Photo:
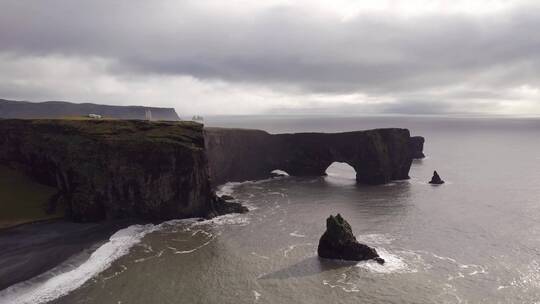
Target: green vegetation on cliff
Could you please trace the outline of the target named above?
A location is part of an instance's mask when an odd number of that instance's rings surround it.
[[[24,223],[62,217],[63,213],[62,208],[57,208],[56,212],[50,213],[46,212],[48,200],[57,192],[55,188],[47,186],[37,183],[28,177],[21,173],[5,166],[0,165],[0,229]]]

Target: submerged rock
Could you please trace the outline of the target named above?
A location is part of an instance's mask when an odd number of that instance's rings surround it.
[[[318,250],[318,255],[323,258],[348,260],[353,261],[360,261],[373,259],[380,264],[384,264],[384,259],[380,258],[376,250],[364,244],[359,243],[352,232],[352,229],[348,222],[339,214],[335,216],[330,215],[326,221],[326,230],[319,241]]]
[[[228,201],[235,200],[235,198],[229,195],[222,195],[221,198],[222,199],[226,201]]]
[[[443,184],[445,183],[440,177],[437,172],[438,171],[434,171],[433,176],[430,182],[428,183],[433,184]]]

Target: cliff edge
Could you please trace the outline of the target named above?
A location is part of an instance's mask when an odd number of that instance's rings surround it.
[[[23,120],[9,119],[0,121],[0,163],[21,171],[43,184],[55,187],[58,191],[51,201],[52,209],[56,205],[65,205],[68,218],[83,222],[122,218],[136,218],[148,220],[158,220],[215,215],[217,199],[211,190],[205,151],[202,125],[189,122],[161,122],[102,120]]]

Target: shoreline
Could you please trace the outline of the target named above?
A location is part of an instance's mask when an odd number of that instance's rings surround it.
[[[7,232],[13,229],[16,229],[23,226],[36,224],[45,223],[52,223],[65,220],[65,216],[58,216],[60,217],[41,219],[22,222],[9,226],[0,226],[0,234]]]
[[[23,224],[0,230],[0,243],[4,245],[0,250],[0,291],[13,285],[37,276],[57,266],[74,255],[97,244],[106,240],[117,231],[132,224],[132,220],[93,223],[87,224],[75,223],[60,219],[56,219]]]

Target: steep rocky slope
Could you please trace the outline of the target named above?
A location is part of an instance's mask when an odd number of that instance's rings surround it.
[[[58,192],[51,201],[52,205],[62,202],[71,218],[77,221],[93,221],[118,218],[137,218],[149,220],[157,220],[214,215],[220,212],[216,210],[216,199],[210,188],[202,125],[194,123],[182,122],[108,121],[91,120],[87,121],[59,120],[11,120],[0,120],[0,163],[22,171],[40,182],[57,188]]]

